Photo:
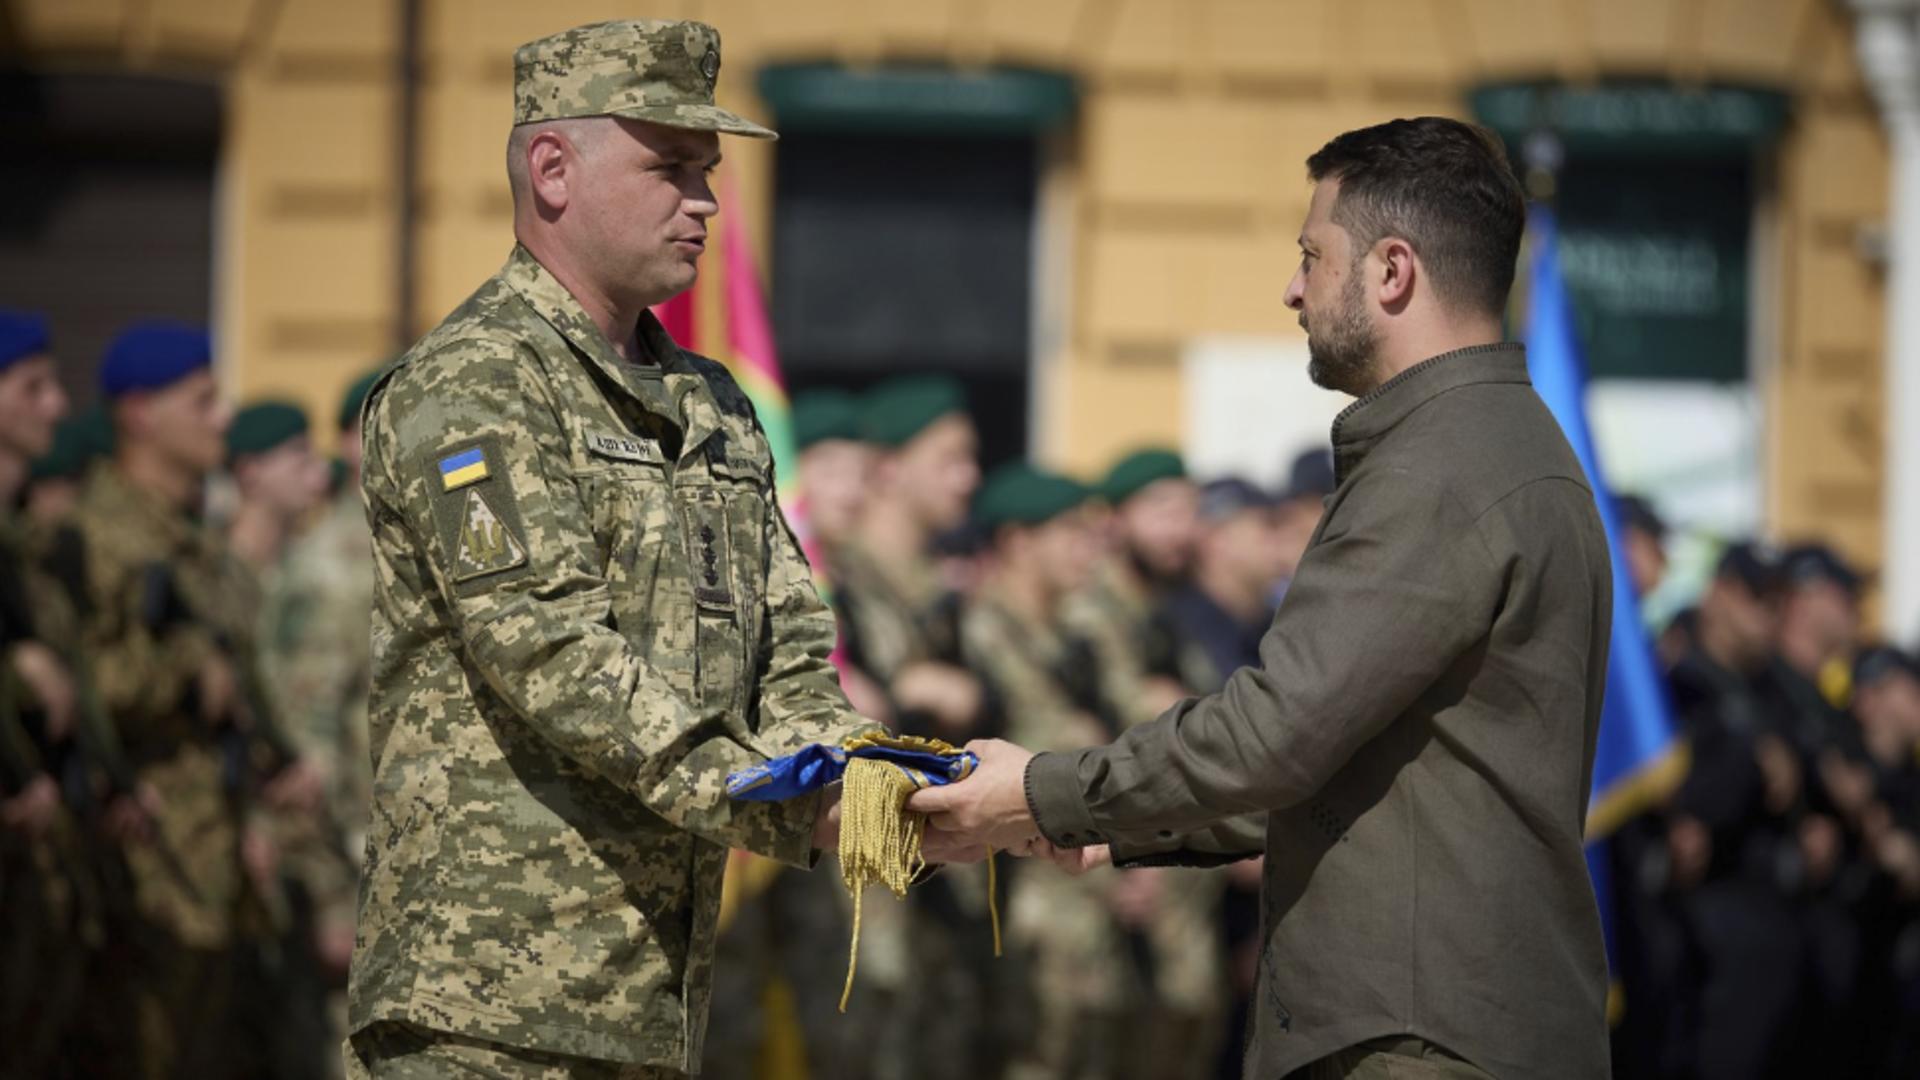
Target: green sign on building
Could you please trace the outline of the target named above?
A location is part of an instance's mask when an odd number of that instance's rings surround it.
[[[1775,92],[1718,87],[1693,89],[1644,84],[1583,87],[1507,83],[1478,89],[1470,98],[1475,116],[1502,135],[1518,167],[1525,168],[1534,140],[1551,139],[1561,160],[1555,172],[1554,203],[1560,222],[1562,267],[1574,302],[1589,370],[1595,378],[1666,378],[1734,382],[1746,379],[1750,312],[1751,222],[1758,166],[1787,119],[1787,97]]]

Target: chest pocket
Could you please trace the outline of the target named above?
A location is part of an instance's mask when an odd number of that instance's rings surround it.
[[[767,553],[763,527],[766,513],[765,473],[751,462],[715,455],[708,455],[704,477],[689,469],[678,495],[698,625],[701,693],[707,705],[732,707],[744,704],[756,667],[756,654],[763,627]]]

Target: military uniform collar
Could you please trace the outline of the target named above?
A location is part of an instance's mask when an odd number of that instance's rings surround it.
[[[611,384],[622,388],[640,405],[657,412],[654,402],[633,387],[634,380],[654,377],[641,366],[625,362],[575,298],[523,245],[517,244],[499,276],[584,357],[601,370]],[[678,414],[662,417],[683,427],[682,461],[700,449],[705,440],[719,429],[720,410],[706,379],[650,312],[643,312],[635,329],[638,345],[655,360],[668,394],[678,404]]]
[[[1419,408],[1443,394],[1471,384],[1530,384],[1524,348],[1520,343],[1506,342],[1468,347],[1434,356],[1398,374],[1347,407],[1334,420],[1331,431],[1338,481],[1343,482],[1359,464],[1371,446]]]

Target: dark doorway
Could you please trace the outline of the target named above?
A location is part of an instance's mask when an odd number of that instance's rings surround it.
[[[949,373],[964,382],[981,438],[984,465],[1023,456],[1027,448],[1034,208],[1040,163],[1038,142],[1032,135],[912,135],[801,131],[783,133],[776,166],[772,279],[773,318],[785,373],[796,390],[826,385],[858,390],[897,373]]]
[[[57,362],[77,406],[94,399],[99,356],[119,327],[130,320],[161,317],[205,324],[211,308],[215,165],[221,125],[220,91],[212,85],[146,77],[12,72],[0,73],[0,130],[7,131],[8,153],[0,157],[0,305],[45,312],[51,321]]]

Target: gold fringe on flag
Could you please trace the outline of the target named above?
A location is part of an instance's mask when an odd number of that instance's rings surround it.
[[[848,971],[838,1010],[845,1013],[855,976],[861,921],[862,896],[868,884],[881,883],[897,898],[904,899],[910,883],[927,866],[921,852],[926,816],[905,810],[906,799],[922,785],[899,766],[880,760],[850,757],[843,778],[839,848],[843,883],[853,896],[854,912]],[[1002,954],[992,850],[988,849],[989,905],[996,957]]]

